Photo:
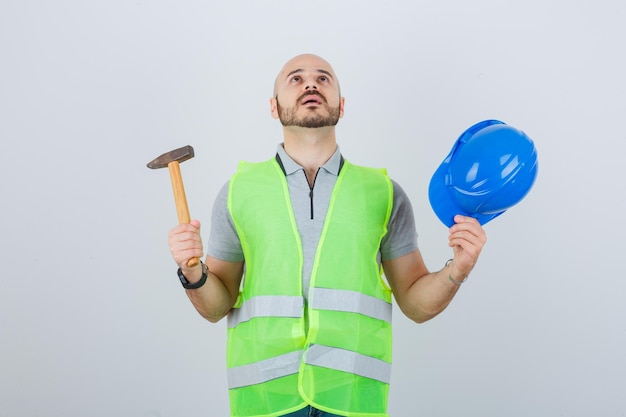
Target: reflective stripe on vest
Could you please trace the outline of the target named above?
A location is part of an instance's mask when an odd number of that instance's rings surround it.
[[[391,375],[391,364],[387,362],[351,351],[320,345],[311,345],[306,352],[305,359],[305,363],[326,368],[337,370],[350,373],[372,379],[389,384]]]
[[[295,351],[293,352],[261,361],[228,369],[227,372],[229,389],[238,388],[258,384],[282,377],[298,373],[302,355],[302,351]]]
[[[346,312],[357,313],[390,323],[392,318],[392,304],[380,299],[363,294],[355,291],[328,289],[324,288],[313,288],[311,293],[310,304],[311,308],[322,310],[330,310]]]
[[[306,350],[305,363],[307,364],[346,372],[372,379],[389,384],[391,375],[391,364],[381,360],[356,353],[351,351],[320,345],[312,345]],[[269,381],[278,378],[298,373],[302,356],[302,351],[296,351],[262,361],[227,369],[229,389],[253,385]]]
[[[227,324],[228,328],[233,328],[242,322],[246,322],[256,317],[286,317],[299,318],[303,316],[304,301],[302,297],[298,296],[257,296],[243,302],[240,308],[233,308],[227,318]]]

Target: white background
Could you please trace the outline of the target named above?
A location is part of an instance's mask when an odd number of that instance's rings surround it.
[[[211,325],[196,314],[179,284],[165,238],[177,220],[167,170],[149,171],[145,163],[164,152],[190,143],[197,156],[181,165],[192,216],[203,222],[206,241],[212,201],[240,159],[259,161],[271,157],[281,139],[281,125],[270,117],[268,102],[276,74],[287,59],[302,52],[319,53],[335,66],[346,101],[346,113],[337,128],[342,153],[354,163],[386,167],[413,200],[423,256],[431,270],[439,269],[450,256],[446,228],[437,220],[427,201],[429,179],[456,139],[470,124],[494,117],[525,131],[536,143],[541,164],[537,182],[525,200],[485,227],[490,239],[475,270],[450,307],[433,321],[418,326],[395,311],[394,366],[389,410],[392,417],[503,416],[626,416],[626,316],[624,156],[626,101],[626,6],[620,0],[434,1],[158,1],[0,0],[1,269],[0,274],[0,417],[135,416],[141,417],[226,416],[228,411],[225,371],[225,323]]]

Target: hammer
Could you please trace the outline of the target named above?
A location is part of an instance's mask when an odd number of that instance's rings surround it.
[[[190,216],[180,169],[180,163],[185,161],[194,157],[194,148],[189,145],[167,152],[161,155],[147,164],[147,168],[156,169],[163,168],[167,166],[169,170],[179,222],[179,224],[185,224],[190,223]],[[187,260],[187,266],[192,267],[198,265],[199,259],[194,257]]]

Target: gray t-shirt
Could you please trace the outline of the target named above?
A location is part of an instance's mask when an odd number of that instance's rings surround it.
[[[305,297],[308,293],[310,276],[318,243],[324,223],[332,191],[343,162],[339,147],[330,159],[318,170],[313,187],[309,185],[304,169],[295,162],[285,151],[282,145],[278,145],[277,158],[285,173],[297,226],[301,237],[304,258],[303,273],[303,290]],[[378,261],[393,259],[409,253],[417,248],[417,235],[412,206],[406,194],[396,182],[392,181],[393,187],[393,206],[386,234],[382,239]],[[212,212],[211,227],[207,248],[207,254],[218,259],[235,262],[244,260],[243,252],[234,224],[227,207],[228,193],[228,183],[226,183],[217,195]]]

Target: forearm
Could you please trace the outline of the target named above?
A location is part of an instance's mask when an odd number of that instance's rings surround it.
[[[206,283],[200,288],[196,289],[186,290],[187,295],[195,308],[202,317],[213,323],[217,322],[226,316],[236,301],[226,289],[222,282],[213,274],[209,272]]]
[[[209,268],[206,281],[200,288],[186,290],[187,295],[195,308],[202,317],[213,323],[217,322],[227,315],[235,303],[238,295],[238,288],[237,272],[234,273],[228,269],[224,270],[223,263],[217,264],[207,257],[207,264]],[[195,268],[189,272],[188,280],[192,283],[199,281],[203,272]],[[233,279],[234,275],[236,282],[230,282],[230,286],[228,279]]]
[[[407,291],[400,306],[404,313],[412,320],[418,323],[422,323],[433,318],[442,312],[451,302],[460,287],[460,282],[467,277],[455,269],[454,263],[450,263],[441,270],[436,272],[429,273],[414,281]]]

